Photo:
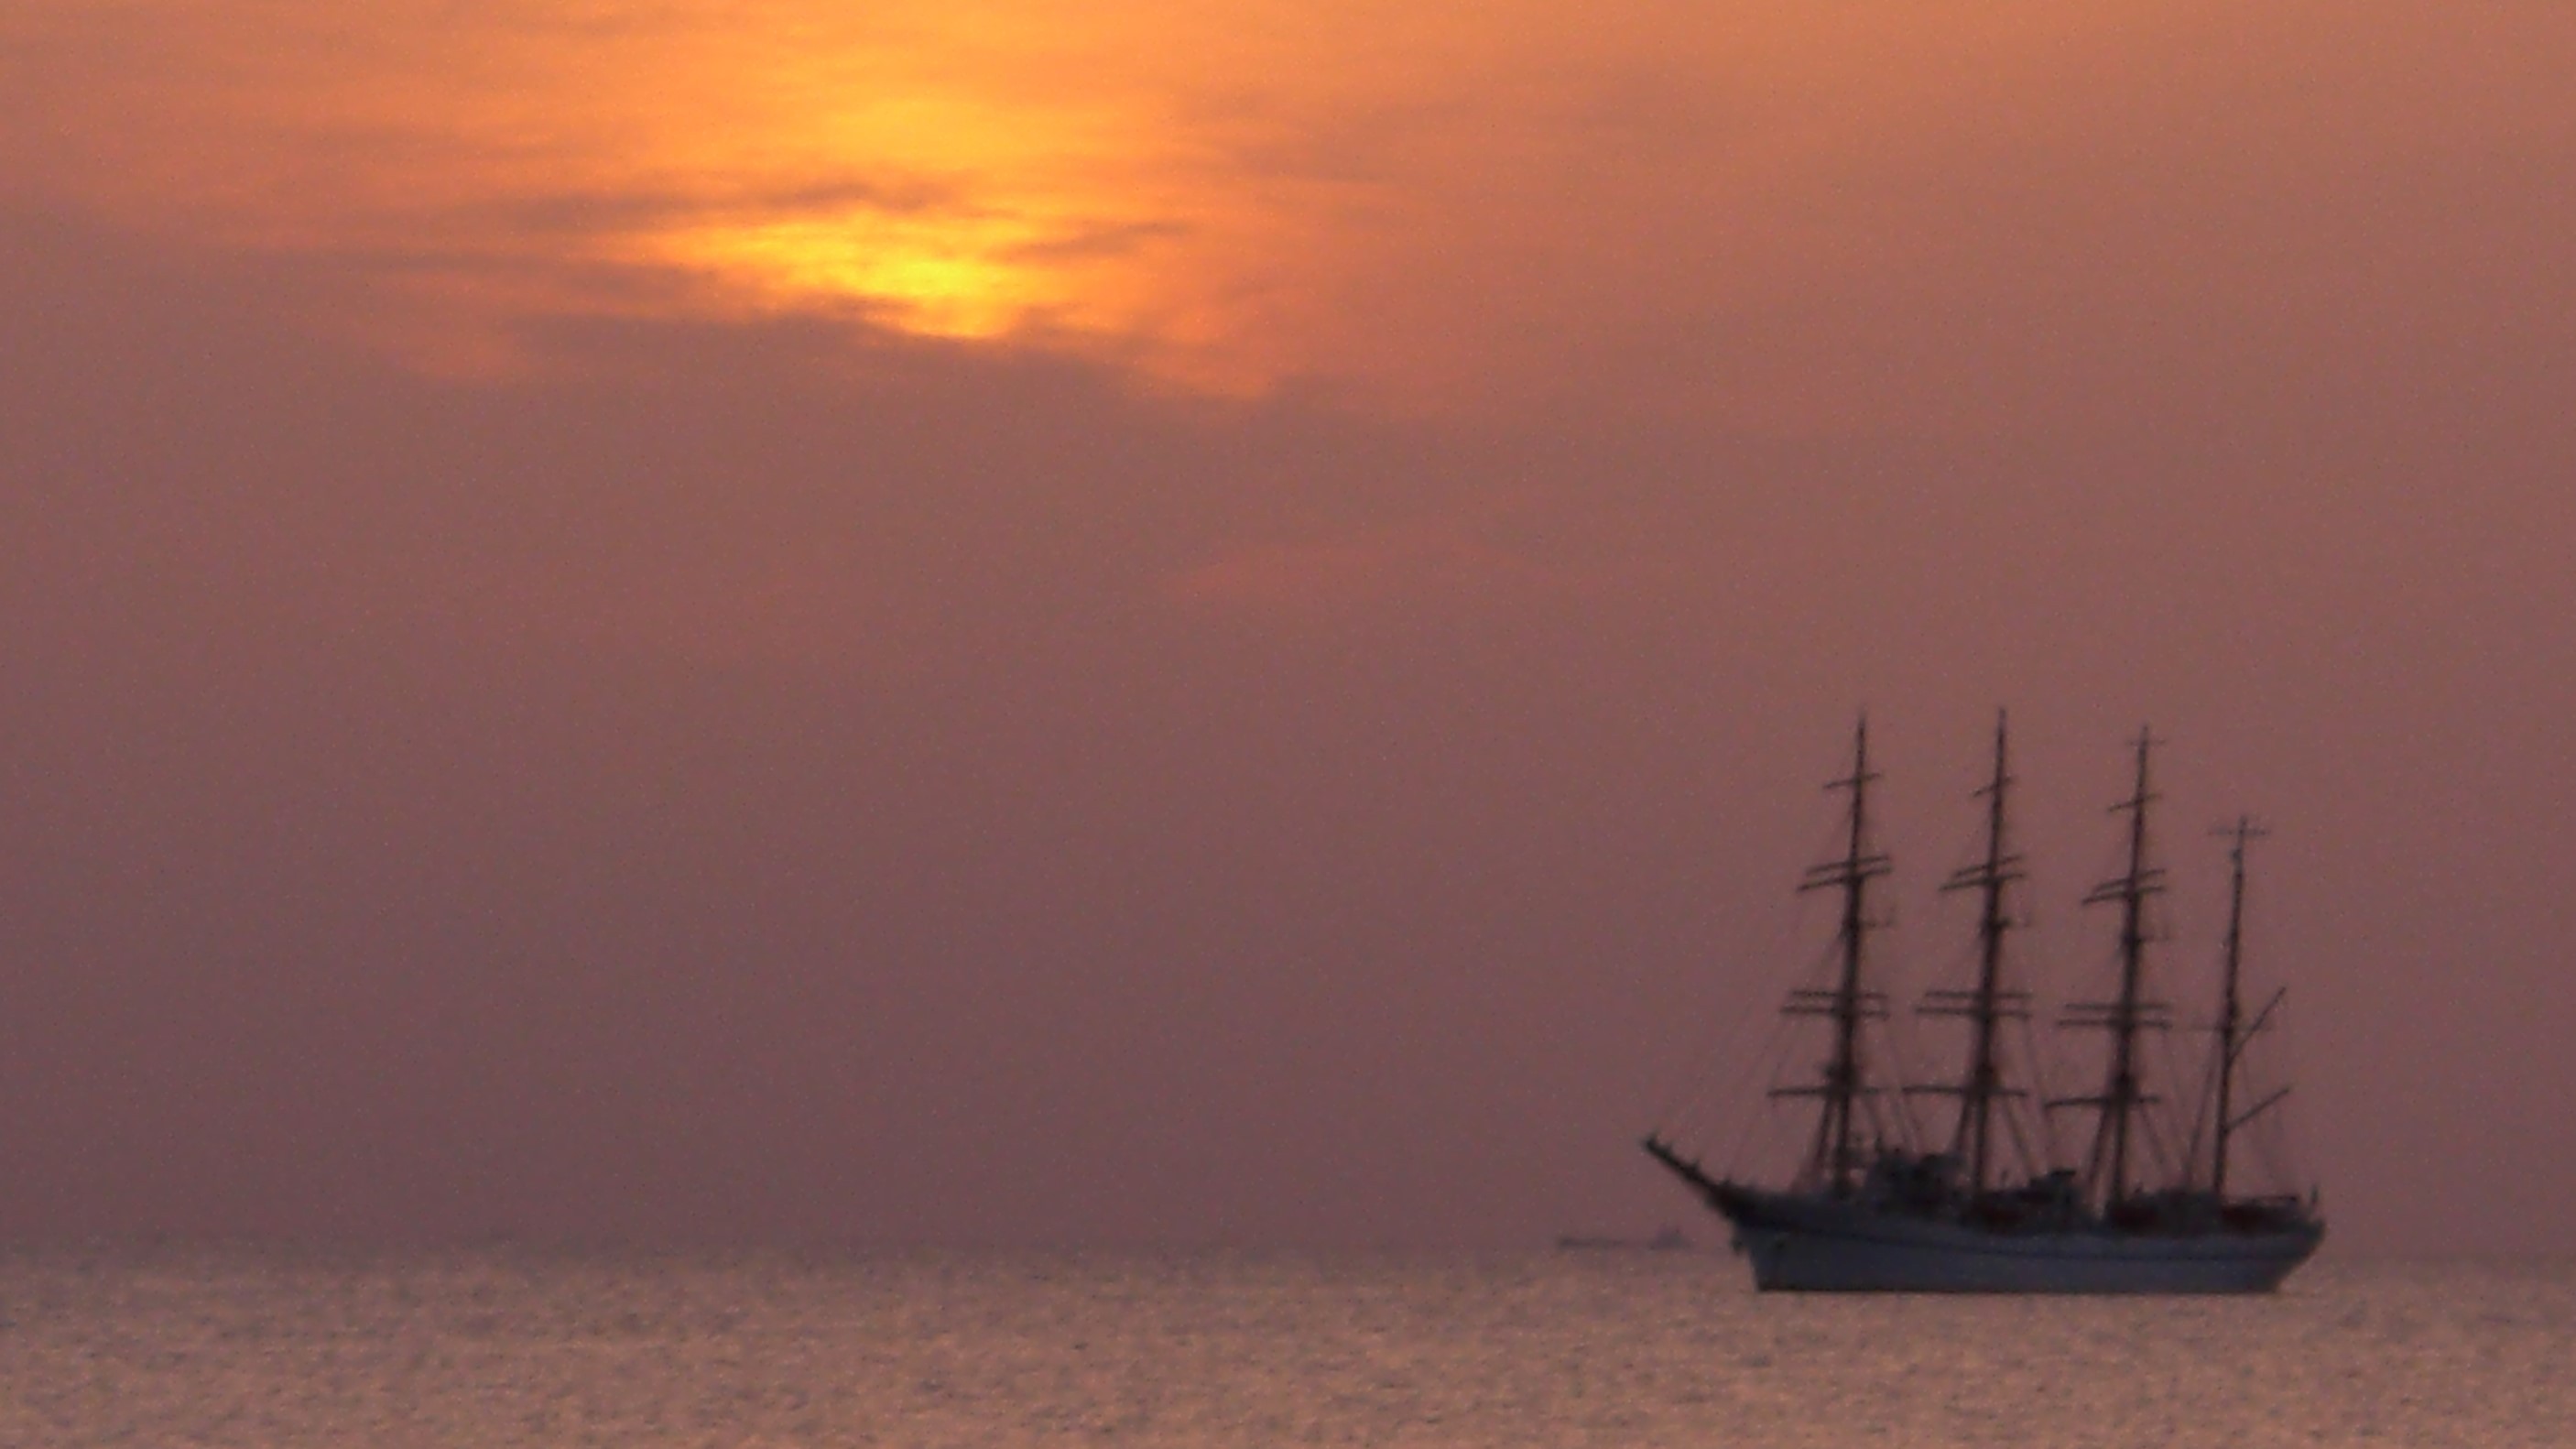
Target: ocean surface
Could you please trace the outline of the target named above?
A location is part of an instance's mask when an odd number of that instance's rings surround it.
[[[1756,1297],[1741,1264],[1720,1253],[1565,1252],[1493,1257],[1287,1254],[651,1255],[508,1250],[393,1253],[159,1249],[0,1256],[0,1446],[663,1446],[1354,1445],[1465,1446],[2221,1445],[2576,1446],[2576,1265],[2318,1263],[2270,1298],[2098,1300]]]

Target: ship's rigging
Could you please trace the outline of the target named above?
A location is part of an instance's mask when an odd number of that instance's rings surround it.
[[[2142,1042],[2172,1029],[2173,1009],[2151,993],[2149,903],[2166,890],[2150,835],[2154,736],[2143,730],[2134,741],[2132,785],[2113,813],[2125,817],[2123,869],[2084,898],[2117,908],[2117,983],[2110,998],[2066,1006],[2059,1025],[2103,1034],[2100,1086],[2042,1106],[2091,1112],[2092,1130],[2080,1161],[2058,1163],[2045,1116],[2026,1112],[2034,1091],[2015,1078],[2004,1028],[2029,1022],[2033,994],[2015,980],[2010,942],[2024,861],[2013,845],[2009,721],[1998,713],[1987,782],[1974,795],[1985,804],[1980,856],[1944,881],[1943,892],[1974,892],[1978,909],[1973,983],[1925,992],[1916,1015],[1961,1019],[1968,1033],[1957,1077],[1890,1090],[1875,1080],[1867,1030],[1889,1018],[1872,953],[1874,884],[1891,874],[1891,859],[1873,844],[1868,721],[1855,727],[1850,772],[1827,787],[1847,796],[1839,854],[1807,870],[1799,890],[1837,892],[1840,908],[1830,983],[1791,991],[1782,1014],[1824,1020],[1830,1048],[1815,1077],[1771,1092],[1817,1102],[1807,1148],[1784,1190],[1713,1177],[1659,1130],[1644,1146],[1734,1224],[1764,1286],[1969,1288],[1999,1291],[2234,1291],[2271,1286],[2313,1251],[2324,1230],[2311,1205],[2289,1196],[2231,1197],[2230,1164],[2235,1133],[2279,1102],[2286,1088],[2239,1109],[2239,1058],[2281,1000],[2277,994],[2249,1023],[2241,1008],[2247,844],[2261,833],[2245,818],[2232,827],[2230,916],[2206,1090],[2183,1144],[2157,1131],[2164,1097],[2148,1088]],[[1953,1099],[1944,1135],[1919,1137],[1904,1105],[1908,1095]]]

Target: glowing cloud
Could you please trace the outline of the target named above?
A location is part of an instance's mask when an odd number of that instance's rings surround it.
[[[2161,4],[1895,3],[1852,10],[1651,1],[1610,13],[1557,0],[1504,0],[1463,10],[1363,0],[1109,0],[1075,9],[1028,0],[667,0],[644,6],[573,0],[0,0],[0,203],[69,206],[242,246],[335,252],[430,300],[406,326],[575,312],[819,313],[967,346],[1039,346],[1095,358],[1167,384],[1240,393],[1315,372],[1419,391],[1502,367],[1556,377],[1583,351],[1801,296],[1863,308],[1917,293],[1925,268],[2028,298],[2057,258],[2130,248],[2139,274],[2194,286],[2210,245],[2156,216],[2122,219],[2121,169],[2079,166],[2067,187],[2032,186],[2053,162],[2154,133],[2167,162],[2273,193],[2310,175],[2343,119],[2280,74],[2377,76],[2381,48],[2318,44],[2361,23],[2316,3],[2265,12]],[[2391,146],[2460,147],[2462,126],[2513,134],[2564,105],[2537,82],[2497,92],[2471,120],[2418,104]],[[1809,407],[1851,385],[1822,358],[1788,381],[1775,346],[1760,376],[1702,377],[1696,388],[1756,415]],[[2029,257],[2000,253],[1992,212],[2036,199],[2044,211],[2001,236]],[[2546,53],[2550,8],[2515,11]]]
[[[184,0],[142,0],[126,7],[0,6],[0,111],[13,189],[71,198],[124,219],[221,235],[235,243],[393,259],[408,283],[505,313],[682,305],[719,313],[818,309],[933,338],[1028,341],[1113,356],[1168,380],[1240,391],[1279,371],[1265,299],[1279,291],[1261,251],[1299,234],[1269,182],[1231,149],[1276,127],[1189,116],[1192,90],[1225,90],[1227,77],[1156,52],[1151,38],[1181,19],[1152,5],[1104,6],[1071,23],[1044,7],[885,5],[861,21],[817,0],[747,6],[674,3],[639,11],[561,3],[384,4],[356,22],[340,7],[275,0],[218,10]],[[673,273],[681,288],[578,282],[582,268]],[[113,83],[68,84],[75,71]]]

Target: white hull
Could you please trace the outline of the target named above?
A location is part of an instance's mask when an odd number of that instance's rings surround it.
[[[1757,1287],[1769,1291],[1972,1293],[2167,1294],[2257,1293],[2270,1291],[2314,1252],[2324,1233],[2316,1223],[2261,1230],[2171,1234],[2120,1233],[2096,1228],[2007,1232],[1894,1213],[1848,1201],[1735,1189],[1725,1210],[1735,1227],[1735,1243],[1752,1261]]]

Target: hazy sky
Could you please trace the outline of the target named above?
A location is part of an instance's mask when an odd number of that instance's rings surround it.
[[[2576,1114],[2576,9],[2556,0],[1638,5],[727,0],[0,0],[0,1233],[1527,1245],[1564,1229],[1715,1228],[1633,1145],[1708,1042],[1739,1040],[1831,933],[1789,890],[1831,833],[1830,777],[1865,704],[1884,763],[1898,906],[1890,962],[1917,984],[1956,966],[1972,914],[1931,888],[1967,855],[1992,711],[2014,710],[2035,872],[2029,967],[2053,997],[2103,989],[2111,928],[2072,904],[2112,860],[2127,738],[2146,720],[2167,738],[2164,850],[2178,889],[2158,969],[2189,1001],[2215,961],[2226,815],[2260,813],[2253,970],[2291,987],[2298,1140],[2344,1250],[2569,1251]]]

